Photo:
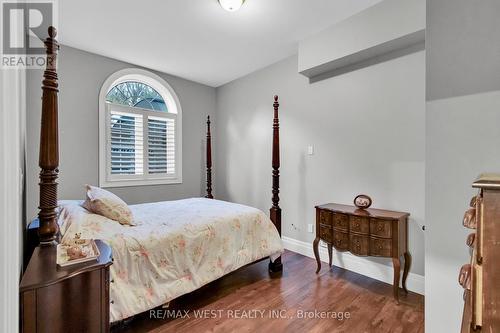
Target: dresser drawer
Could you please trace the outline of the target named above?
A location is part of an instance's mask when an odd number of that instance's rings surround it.
[[[333,213],[332,217],[333,223],[333,227],[339,229],[341,229],[347,231],[348,229],[349,221],[349,217],[347,214],[337,213]]]
[[[328,243],[332,243],[333,239],[333,231],[331,227],[331,226],[324,225],[320,224],[320,230],[319,236],[320,234],[320,239]]]
[[[357,255],[363,255],[361,256],[369,255],[369,238],[370,237],[352,234],[350,236],[350,252]]]
[[[322,224],[330,226],[332,225],[332,214],[330,211],[324,210],[320,210],[319,213],[319,218],[320,224]]]
[[[333,245],[336,249],[341,251],[345,251],[349,250],[349,234],[345,232],[337,231],[339,230],[334,230],[333,235]]]
[[[373,256],[392,257],[392,240],[390,239],[383,239],[371,237],[370,240],[370,254]]]
[[[371,219],[370,222],[370,234],[374,236],[385,238],[391,238],[392,236],[392,220],[375,219]]]
[[[351,215],[349,218],[349,227],[351,232],[353,232],[363,234],[369,234],[370,229],[369,225],[370,225],[368,217],[357,216]]]

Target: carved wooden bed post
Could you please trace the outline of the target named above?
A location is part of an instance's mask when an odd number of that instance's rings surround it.
[[[280,157],[279,134],[279,107],[278,96],[275,94],[273,106],[274,108],[273,131],[272,160],[272,206],[270,210],[270,219],[276,227],[281,237],[281,209],[279,205],[279,177]],[[273,262],[269,262],[269,270],[272,272],[278,272],[282,270],[281,256]]]
[[[59,158],[58,145],[58,79],[56,70],[57,52],[59,49],[59,44],[55,38],[57,33],[55,28],[51,26],[48,30],[49,37],[45,41],[46,52],[47,56],[46,61],[46,69],[43,74],[44,78],[42,85],[43,94],[42,97],[42,108],[40,138],[39,167],[41,168],[40,175],[39,219],[40,223],[38,231],[41,245],[51,245],[56,243],[56,236],[58,232],[57,215],[56,211],[57,205],[57,185]]]
[[[212,169],[211,171],[212,165],[211,144],[210,116],[207,116],[207,120],[206,149],[206,167],[207,177],[206,181],[207,187],[206,191],[207,191],[205,198],[213,199],[212,190]]]

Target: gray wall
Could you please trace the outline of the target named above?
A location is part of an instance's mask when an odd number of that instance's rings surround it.
[[[476,192],[470,185],[480,172],[500,172],[500,133],[498,129],[500,117],[500,44],[497,39],[500,34],[500,22],[497,17],[500,12],[500,2],[496,0],[473,1],[467,0],[449,0],[433,1],[427,0],[427,29],[426,62],[427,66],[426,159],[426,218],[428,225],[426,233],[426,307],[426,332],[459,332],[463,306],[463,291],[456,281],[460,267],[471,259],[465,244],[466,236],[470,231],[462,227],[461,222],[470,199]]]
[[[314,76],[329,70],[337,69],[374,58],[395,50],[423,41],[423,31],[425,27],[425,0],[384,0],[342,21],[337,23],[322,31],[304,40],[299,43],[299,72],[304,73],[309,77]],[[414,38],[415,34],[422,35],[422,37]]]
[[[470,187],[473,181],[481,172],[500,172],[500,132],[497,127],[500,122],[500,91],[432,101],[427,106],[426,198],[426,217],[428,225],[426,233],[426,332],[459,332],[463,306],[463,290],[457,281],[458,273],[461,266],[470,261],[470,256],[465,240],[470,231],[462,226],[462,219],[471,197],[478,192]]]
[[[98,96],[102,85],[107,77],[118,70],[136,66],[62,45],[58,65],[60,84],[59,111],[60,145],[60,163],[59,198],[66,199],[84,198],[83,185],[87,183],[98,185]],[[183,184],[161,185],[115,188],[110,189],[130,204],[198,196],[203,192],[204,174],[204,143],[206,114],[215,114],[215,89],[204,85],[162,73],[155,72],[167,81],[173,88],[179,97],[183,111]],[[37,70],[29,70],[27,78],[27,144],[27,219],[36,215],[38,202],[38,161],[39,127],[41,108],[41,86],[42,72]]]
[[[307,224],[315,221],[314,205],[330,202],[350,204],[357,193],[368,193],[374,200],[374,207],[411,212],[409,246],[414,258],[412,272],[424,275],[424,239],[420,225],[424,224],[425,77],[424,52],[418,52],[312,84],[303,76],[297,73],[297,56],[290,57],[271,66],[225,85],[217,89],[217,103],[215,144],[219,153],[215,164],[217,197],[254,206],[267,211],[271,204],[271,153],[272,95],[280,95],[281,111],[281,205],[283,209],[283,235],[302,241],[312,242],[314,235],[307,232]],[[314,145],[315,155],[306,155],[308,145]],[[378,262],[389,265],[390,261],[382,259]]]
[[[445,0],[433,1],[427,0],[427,84],[427,96],[429,100],[465,95],[500,89],[500,44],[497,39],[500,34],[500,24],[498,18],[500,11],[500,0]]]

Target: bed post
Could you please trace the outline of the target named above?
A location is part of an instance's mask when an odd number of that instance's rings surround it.
[[[279,107],[278,96],[275,94],[273,106],[274,108],[273,131],[272,160],[272,206],[270,210],[270,218],[281,236],[281,209],[279,206],[279,176],[280,158],[279,135]],[[272,272],[278,272],[282,271],[281,257],[279,257],[273,262],[269,262],[269,270]]]
[[[39,165],[41,169],[39,177],[40,181],[39,185],[40,189],[39,198],[39,219],[40,223],[38,233],[41,245],[51,245],[56,244],[56,236],[58,232],[57,217],[56,211],[57,205],[57,185],[59,158],[58,147],[58,79],[56,69],[57,52],[59,49],[59,44],[55,38],[57,33],[56,29],[51,26],[48,30],[49,37],[44,42],[46,49],[46,68],[43,75],[42,88],[43,93],[42,98],[42,108],[40,138]]]
[[[206,183],[207,187],[206,190],[207,194],[206,194],[205,198],[213,199],[212,190],[212,169],[211,171],[212,165],[211,144],[211,135],[210,124],[211,126],[210,116],[207,116],[207,124],[206,145],[206,170],[207,174]]]

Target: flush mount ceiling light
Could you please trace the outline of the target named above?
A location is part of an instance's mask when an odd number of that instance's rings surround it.
[[[222,8],[226,10],[227,11],[233,12],[239,10],[245,1],[246,0],[218,0]]]

